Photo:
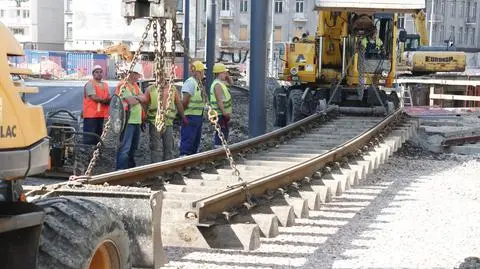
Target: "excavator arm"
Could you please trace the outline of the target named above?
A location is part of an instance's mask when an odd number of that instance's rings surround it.
[[[110,55],[113,54],[118,54],[124,60],[129,63],[130,62],[133,60],[133,54],[130,52],[129,47],[124,44],[120,43],[119,44],[113,45],[104,49],[98,50],[97,49],[97,53]]]
[[[428,46],[429,42],[428,34],[426,24],[426,15],[423,10],[420,10],[416,13],[412,14],[412,18],[414,19],[415,27],[417,33],[420,37],[420,46]]]

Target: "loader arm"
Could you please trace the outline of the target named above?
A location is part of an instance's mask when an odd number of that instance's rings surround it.
[[[428,46],[429,42],[428,33],[426,23],[426,16],[423,10],[419,10],[418,12],[412,14],[412,18],[414,19],[415,28],[417,33],[420,37],[420,46]]]
[[[118,54],[121,58],[127,62],[131,62],[133,59],[133,54],[130,52],[129,47],[124,44],[120,43],[119,44],[113,45],[106,48],[105,49],[97,50],[97,53],[110,55],[114,54]]]

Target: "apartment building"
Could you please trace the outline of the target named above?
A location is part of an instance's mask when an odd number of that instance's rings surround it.
[[[63,26],[64,14],[63,2],[56,0],[0,0],[0,21],[7,26],[19,42],[23,45],[25,49],[52,50],[63,50],[64,46]]]
[[[314,1],[300,0],[269,0],[269,8],[267,20],[267,33],[270,32],[272,20],[271,14],[272,8],[274,12],[273,20],[274,30],[274,42],[286,42],[296,36],[300,37],[305,32],[314,33],[316,28],[317,20],[317,13],[313,10],[314,6]],[[217,0],[216,15],[217,26],[216,30],[217,38],[217,46],[226,48],[231,47],[249,47],[250,33],[252,25],[250,24],[251,0]],[[205,15],[202,17],[200,26],[202,30],[198,42],[199,47],[205,42],[206,13],[207,7],[211,1],[209,0],[202,0],[202,10]]]
[[[65,49],[71,51],[93,51],[107,47],[120,42],[129,46],[131,50],[135,51],[138,47],[146,26],[147,21],[143,19],[133,20],[129,26],[122,16],[121,11],[122,0],[64,0],[65,12],[64,10],[65,22]],[[195,48],[197,4],[200,0],[192,0],[190,4],[190,48]],[[177,26],[183,34],[184,10],[184,0],[177,0]],[[142,49],[144,51],[153,51],[153,31],[151,27],[147,40]],[[169,31],[167,38],[166,51],[171,51],[171,39]],[[176,52],[183,52],[182,48],[177,44]],[[170,30],[172,25],[168,22],[166,27]]]
[[[449,40],[453,41],[457,48],[468,50],[474,50],[480,48],[479,39],[479,23],[478,9],[480,6],[480,1],[476,0],[433,0],[433,10],[432,41],[432,45],[445,45],[444,40]],[[427,1],[428,26],[430,30],[430,18],[432,7],[432,0]]]

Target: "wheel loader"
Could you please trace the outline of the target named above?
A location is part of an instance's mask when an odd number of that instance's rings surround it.
[[[396,76],[398,27],[396,22],[398,13],[416,13],[425,8],[425,2],[418,0],[406,0],[393,2],[386,0],[372,2],[364,1],[332,0],[315,0],[315,8],[318,12],[317,21],[317,29],[314,35],[296,39],[286,45],[283,74],[281,78],[288,86],[283,86],[274,90],[273,103],[275,118],[275,125],[281,127],[292,123],[323,109],[328,105],[334,104],[339,106],[340,111],[345,111],[362,114],[382,114],[389,113],[400,106],[396,88],[393,83]],[[379,47],[371,48],[368,41],[375,33],[378,40]]]
[[[64,269],[109,268],[122,269],[133,268],[159,268],[166,263],[161,237],[162,192],[148,189],[119,186],[100,186],[84,184],[80,180],[58,184],[46,193],[38,191],[44,187],[32,188],[22,184],[28,177],[48,170],[50,166],[50,152],[49,141],[42,107],[25,103],[22,99],[22,94],[39,92],[37,88],[25,87],[21,84],[15,84],[12,78],[18,75],[30,75],[32,70],[16,68],[8,64],[8,57],[23,56],[24,52],[20,44],[9,31],[5,25],[0,22],[0,208],[0,253],[2,253],[2,268],[17,269],[53,269],[60,268]],[[176,0],[151,2],[143,1],[129,1],[124,9],[124,16],[131,19],[152,16],[165,18],[175,16]]]

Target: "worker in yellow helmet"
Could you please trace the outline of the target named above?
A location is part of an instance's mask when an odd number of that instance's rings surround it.
[[[184,108],[184,113],[186,120],[184,120],[181,128],[180,157],[197,153],[200,143],[203,119],[204,103],[199,86],[199,82],[203,80],[206,67],[201,61],[194,61],[191,66],[192,76],[187,79],[184,83],[181,90],[183,97],[182,104]]]
[[[377,30],[375,29],[371,32],[370,36],[366,36],[361,40],[361,44],[365,51],[365,57],[368,58],[375,58],[379,56],[384,52],[383,43],[381,39],[377,36]]]
[[[213,71],[215,78],[210,88],[210,101],[212,106],[217,112],[219,116],[218,122],[220,126],[225,139],[228,139],[229,131],[228,124],[231,118],[232,110],[232,99],[228,85],[233,85],[233,80],[229,75],[228,70],[223,63],[216,63],[213,68]],[[218,148],[222,146],[222,143],[219,137],[217,132],[215,130],[214,137],[214,147]]]

